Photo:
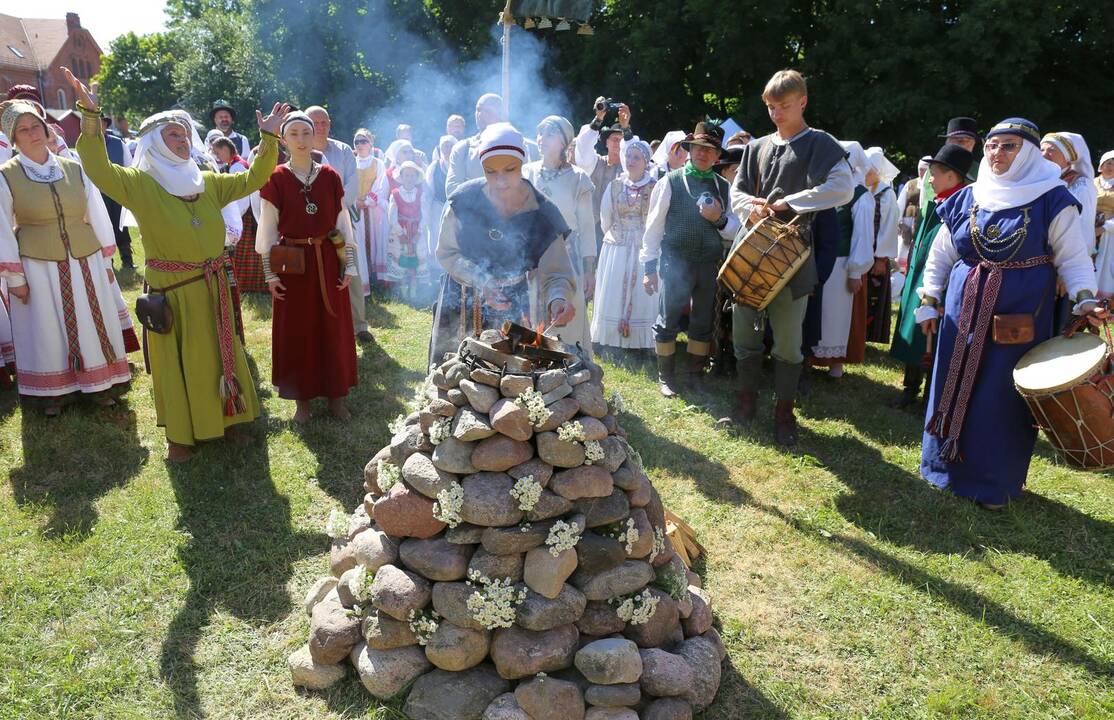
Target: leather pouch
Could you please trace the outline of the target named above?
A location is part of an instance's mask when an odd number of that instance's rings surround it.
[[[992,337],[994,343],[1002,345],[1014,345],[1032,343],[1035,337],[1034,314],[1024,314],[997,314],[993,316]]]
[[[152,292],[140,295],[137,299],[135,305],[135,313],[140,324],[149,331],[160,334],[166,334],[170,332],[173,326],[173,311],[165,294]]]
[[[305,248],[286,245],[276,245],[271,248],[269,258],[271,271],[279,275],[300,275],[305,273]]]

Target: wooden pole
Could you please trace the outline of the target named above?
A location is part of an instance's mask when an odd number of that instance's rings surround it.
[[[511,8],[511,0],[507,0],[502,16],[503,31],[502,46],[502,99],[505,120],[510,121],[510,48],[511,28],[514,24]]]

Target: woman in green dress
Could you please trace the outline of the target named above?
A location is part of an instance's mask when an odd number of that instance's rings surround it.
[[[163,294],[174,318],[167,333],[148,333],[148,348],[158,424],[166,430],[169,462],[188,460],[197,441],[226,437],[245,444],[251,439],[233,426],[253,421],[259,414],[259,404],[243,347],[235,331],[224,248],[225,230],[221,208],[261,188],[275,168],[278,146],[277,132],[290,107],[277,102],[267,117],[256,111],[262,139],[259,152],[249,172],[233,175],[202,172],[190,157],[192,130],[173,112],[158,113],[143,122],[132,167],[112,166],[107,157],[96,97],[66,68],[62,68],[82,111],[82,133],[76,146],[87,175],[102,192],[130,210],[138,222],[146,259],[145,278],[153,293]]]
[[[891,356],[903,363],[905,368],[902,394],[895,404],[899,409],[917,404],[925,376],[924,360],[928,340],[913,317],[921,301],[917,293],[934,239],[943,222],[935,211],[939,205],[966,185],[967,177],[974,160],[973,153],[958,145],[949,144],[943,146],[930,161],[931,172],[925,174],[935,198],[928,202],[924,216],[920,221],[910,249],[906,281],[903,287],[894,336],[890,351]]]

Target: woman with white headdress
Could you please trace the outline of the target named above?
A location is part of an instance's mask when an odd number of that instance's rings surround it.
[[[891,294],[891,270],[899,255],[900,249],[899,222],[900,213],[892,183],[899,173],[899,169],[889,161],[880,147],[872,147],[864,151],[870,163],[866,176],[866,183],[875,199],[875,213],[874,262],[865,281],[868,293],[866,338],[867,342],[886,343],[890,342],[892,309]]]
[[[1099,296],[1104,298],[1114,296],[1114,150],[1104,153],[1099,162],[1098,173],[1094,181],[1097,197],[1097,211],[1096,224],[1100,218],[1103,222],[1098,243],[1098,251],[1095,259]]]
[[[688,159],[688,152],[683,143],[688,134],[682,130],[672,130],[666,134],[653,155],[651,173],[655,180],[659,180],[671,171],[683,167]]]
[[[577,314],[572,322],[557,333],[562,341],[573,346],[579,344],[588,356],[592,355],[591,337],[586,307],[595,290],[596,264],[597,257],[596,226],[593,207],[594,186],[588,174],[577,166],[569,162],[567,150],[575,138],[573,126],[564,117],[548,116],[537,126],[537,142],[543,159],[524,165],[523,176],[559,209],[572,232],[566,241],[573,267],[576,273],[576,286],[572,299]],[[535,309],[535,322],[544,322],[544,314]]]
[[[1076,315],[1088,315],[1094,324],[1101,324],[1107,313],[1095,300],[1095,278],[1087,241],[1080,232],[1079,203],[1062,183],[1060,166],[1041,157],[1038,126],[1023,118],[1007,118],[987,132],[978,180],[947,198],[936,210],[943,223],[933,242],[924,273],[916,319],[926,334],[937,334],[937,348],[922,451],[920,474],[933,485],[978,502],[987,509],[1000,509],[1022,493],[1038,431],[1031,412],[1013,385],[1013,371],[1024,353],[1053,335],[1053,303],[1057,275],[1066,287]],[[1006,317],[1015,333],[991,332]]]
[[[867,292],[863,280],[874,264],[874,230],[875,200],[866,185],[866,176],[871,164],[859,142],[840,142],[847,153],[853,176],[855,187],[851,202],[836,209],[840,231],[840,239],[832,272],[823,286],[821,316],[821,338],[813,348],[810,363],[815,366],[827,366],[832,377],[841,377],[845,363],[861,363],[865,358],[865,343]]]
[[[651,152],[648,144],[637,138],[621,143],[621,159],[624,172],[605,188],[601,204],[601,224],[604,234],[597,275],[597,286],[591,328],[593,342],[611,348],[642,350],[655,348],[653,325],[657,317],[659,293],[647,294],[641,287],[641,266],[638,259],[650,204],[650,197],[656,182],[651,174]]]
[[[20,395],[35,401],[48,417],[59,414],[64,397],[80,394],[103,406],[114,405],[113,391],[125,388],[131,377],[118,310],[111,260],[117,246],[103,199],[79,163],[51,153],[47,143],[48,129],[40,107],[26,100],[13,100],[0,104],[0,127],[20,152],[0,167],[0,273],[7,285],[10,298],[10,340],[18,357],[17,382]],[[0,332],[0,365],[5,365],[12,350]]]
[[[222,208],[261,187],[273,169],[277,153],[277,131],[290,106],[277,103],[267,118],[256,112],[263,141],[249,172],[236,175],[202,172],[191,156],[193,127],[178,114],[161,112],[143,122],[132,168],[112,165],[107,158],[96,98],[66,68],[62,69],[78,100],[83,119],[77,148],[88,176],[99,189],[130,210],[139,222],[146,259],[146,280],[150,287],[147,306],[148,347],[158,425],[165,428],[168,444],[168,461],[179,462],[189,458],[197,441],[225,437],[239,441],[250,440],[234,427],[258,417],[259,405],[243,346],[236,334],[228,276]]]
[[[381,280],[386,271],[386,213],[389,194],[387,171],[383,161],[374,152],[374,137],[369,130],[361,128],[355,132],[353,144],[356,155],[358,189],[356,201],[357,219],[353,229],[358,253],[358,264],[362,286],[362,294],[366,297],[370,295],[373,276]]]

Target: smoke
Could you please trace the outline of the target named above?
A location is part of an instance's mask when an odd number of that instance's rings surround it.
[[[394,139],[397,124],[412,125],[414,146],[429,152],[445,132],[446,117],[456,113],[466,118],[468,135],[476,132],[474,110],[476,99],[486,92],[502,93],[502,28],[494,23],[499,9],[494,2],[490,9],[492,24],[487,43],[477,59],[465,59],[442,35],[416,32],[410,24],[425,15],[389,0],[373,0],[361,3],[337,3],[348,8],[336,13],[323,13],[319,4],[305,0],[259,0],[255,7],[261,42],[271,57],[270,67],[278,82],[278,91],[302,105],[319,104],[327,106],[333,119],[334,136],[349,143],[357,127],[368,127],[377,137],[377,146],[384,149]],[[569,100],[546,74],[548,48],[532,34],[515,25],[511,31],[510,120],[529,138],[533,138],[538,121],[549,114],[569,115]]]

